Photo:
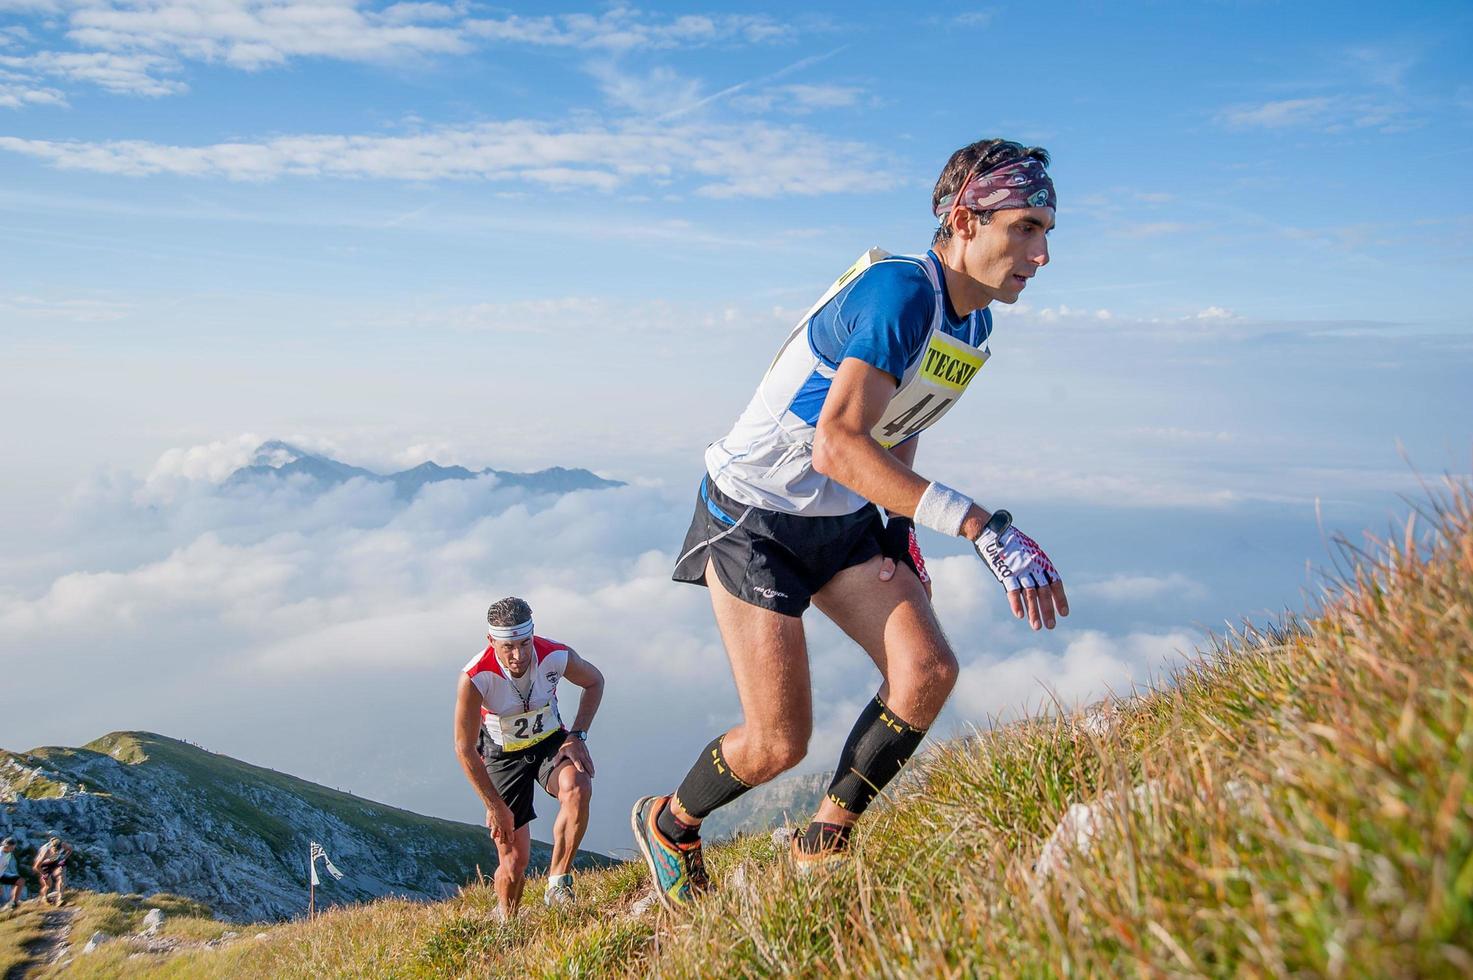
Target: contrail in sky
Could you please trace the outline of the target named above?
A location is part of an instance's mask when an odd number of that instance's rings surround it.
[[[672,110],[655,118],[655,121],[665,121],[688,113],[727,96],[752,86],[770,82],[829,59],[847,49],[848,45],[843,45],[829,52],[804,58],[768,75],[735,84],[712,94],[689,105]]]

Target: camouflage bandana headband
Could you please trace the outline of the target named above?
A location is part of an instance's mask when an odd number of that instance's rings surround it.
[[[1042,162],[1030,157],[1009,162],[984,173],[971,172],[963,183],[960,194],[945,195],[936,205],[935,216],[943,221],[952,210],[959,206],[974,211],[985,211],[1039,207],[1057,208],[1057,200],[1054,185]]]

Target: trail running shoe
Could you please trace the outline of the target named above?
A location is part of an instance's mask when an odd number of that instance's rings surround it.
[[[806,875],[818,870],[832,867],[846,861],[850,856],[848,833],[841,835],[819,832],[817,846],[811,850],[805,848],[806,829],[790,831],[789,856],[795,871],[801,875]],[[826,828],[830,825],[820,825]]]
[[[700,893],[709,890],[710,883],[704,868],[701,841],[683,845],[668,840],[656,827],[655,820],[661,809],[668,804],[669,796],[647,796],[637,801],[631,812],[631,825],[635,839],[650,871],[655,893],[663,905],[673,910],[678,906],[688,904]]]
[[[564,874],[548,880],[543,899],[545,905],[549,907],[573,902],[574,894],[572,885],[573,879],[572,874]]]

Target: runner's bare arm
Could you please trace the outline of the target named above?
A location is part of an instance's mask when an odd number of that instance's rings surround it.
[[[563,675],[566,680],[582,689],[577,713],[571,726],[571,730],[588,730],[599,707],[604,691],[605,682],[602,673],[589,662],[570,649],[568,653],[568,660]]]
[[[857,358],[845,358],[837,370],[819,418],[814,443],[813,468],[890,512],[913,518],[919,501],[930,482],[911,469],[916,439],[887,451],[870,434],[898,388],[895,377]],[[974,503],[962,524],[962,534],[971,541],[980,535],[992,514]]]
[[[920,435],[916,435],[890,448],[888,452],[907,467],[914,470],[914,460],[917,453]],[[878,575],[879,581],[888,581],[892,579],[897,567],[895,557],[886,552]],[[911,565],[921,579],[928,599],[932,597],[933,589],[929,576],[921,574],[922,566]],[[888,516],[886,530],[887,537],[892,526],[890,519],[907,516],[887,510]],[[913,528],[909,535],[911,542],[915,541]]]
[[[455,746],[457,758],[465,774],[488,810],[505,805],[492,783],[477,749],[477,742],[481,724],[480,710],[482,702],[480,694],[467,676],[462,675],[459,682],[455,714]]]
[[[918,434],[892,447],[888,451],[892,456],[913,471],[919,442],[922,437]]]
[[[596,713],[602,698],[604,689],[604,677],[598,669],[570,649],[563,677],[582,689],[577,713],[571,727],[572,731],[587,731]],[[571,761],[576,769],[590,777],[594,776],[594,767],[587,745],[580,739],[569,737],[564,742],[554,757],[554,769],[565,758]]]

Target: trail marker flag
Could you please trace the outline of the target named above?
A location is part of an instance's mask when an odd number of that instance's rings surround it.
[[[321,846],[313,840],[310,844],[310,855],[309,864],[311,875],[311,882],[314,886],[320,884],[317,872],[317,860],[322,860],[328,873],[336,880],[342,879],[343,875],[334,865]]]

